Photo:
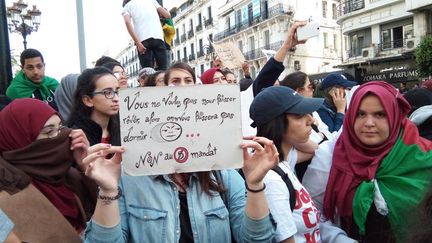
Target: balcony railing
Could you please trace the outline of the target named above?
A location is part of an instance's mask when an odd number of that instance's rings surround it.
[[[196,26],[196,31],[198,32],[202,30],[202,27],[203,29],[201,22],[200,24]]]
[[[279,41],[279,42],[272,43],[267,45],[265,45],[257,49],[251,50],[245,53],[244,54],[246,60],[252,60],[265,57],[265,56],[262,51],[263,49],[272,50],[277,50],[283,45],[283,41]]]
[[[188,39],[192,38],[194,35],[194,34],[193,30],[189,30],[188,33]]]
[[[213,19],[211,16],[209,19],[205,20],[204,25],[206,27],[207,27],[213,24]]]
[[[370,45],[363,45],[365,46],[361,46],[354,48],[349,49],[351,50],[347,50],[348,58],[350,58],[361,57],[362,55],[362,51],[365,47],[366,48],[370,47]]]
[[[394,51],[399,54],[401,51],[404,52],[414,51],[417,45],[416,38],[410,38],[406,39],[402,39],[385,42],[377,44],[376,46],[372,45],[374,50],[369,50],[363,54],[363,49],[372,47],[369,45],[348,50],[348,57],[351,58],[361,57],[364,58],[373,58],[379,56],[384,56],[395,53]],[[374,54],[370,55],[369,52],[374,51]]]
[[[215,36],[214,40],[217,41],[221,40],[229,36],[239,32],[247,28],[255,25],[261,22],[262,21],[281,15],[286,14],[286,12],[283,7],[283,4],[280,3],[272,7],[266,11],[262,11],[260,15],[242,22],[241,23],[237,23],[229,28],[219,33]]]
[[[185,57],[181,59],[182,62],[187,63],[188,59],[187,61],[187,57]]]
[[[180,41],[179,38],[176,38],[174,42],[176,44],[174,45],[179,45]]]
[[[379,47],[378,50],[381,51],[385,51],[394,49],[398,49],[404,47],[404,43],[405,44],[403,39],[398,39],[400,40],[396,40],[384,42],[379,44],[378,47]]]
[[[378,50],[381,52],[397,49],[402,49],[402,51],[413,51],[416,47],[418,43],[417,42],[415,37],[412,38],[402,39],[385,42],[379,44],[378,46]]]
[[[341,17],[345,15],[353,12],[364,8],[365,6],[365,0],[344,0],[337,6],[338,17]]]
[[[180,38],[182,43],[186,41],[186,34],[183,34],[183,36],[182,34]]]

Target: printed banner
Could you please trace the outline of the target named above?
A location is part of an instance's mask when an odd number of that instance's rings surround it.
[[[155,175],[186,172],[217,170],[229,168],[240,168],[243,164],[242,150],[239,146],[242,141],[242,136],[240,104],[240,91],[237,85],[199,85],[186,87],[151,87],[120,90],[120,117],[122,145],[126,148],[122,164],[125,172],[130,175]]]

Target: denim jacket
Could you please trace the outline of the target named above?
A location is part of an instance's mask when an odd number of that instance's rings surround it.
[[[103,227],[92,220],[88,222],[85,242],[150,242],[155,243],[178,242],[180,237],[180,223],[179,219],[180,209],[180,204],[177,187],[168,176],[143,176],[135,177],[123,175],[120,183],[124,194],[119,201],[120,214],[121,218],[120,223],[112,227]],[[224,185],[227,190],[228,210],[218,192],[211,197],[201,190],[196,173],[191,176],[186,192],[192,231],[195,243],[205,242],[230,243],[232,238],[230,229],[234,230],[233,235],[238,242],[271,242],[275,229],[269,215],[259,220],[254,220],[245,215],[245,206],[246,202],[244,181],[235,170],[224,170],[222,174]]]
[[[341,113],[334,111],[335,108],[331,108],[333,107],[326,101],[324,101],[324,102],[317,111],[321,119],[328,127],[329,132],[331,133],[336,131],[337,132],[342,127],[344,118],[345,115]]]

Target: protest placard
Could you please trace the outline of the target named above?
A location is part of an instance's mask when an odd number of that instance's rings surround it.
[[[151,175],[216,170],[230,168],[240,168],[243,164],[242,150],[239,146],[242,140],[240,101],[240,92],[237,85],[199,85],[186,87],[151,87],[131,89],[124,89],[120,91],[120,120],[122,145],[126,148],[122,164],[125,172],[130,175]]]
[[[243,63],[244,63],[245,59],[242,52],[240,50],[237,46],[230,42],[227,43],[213,44],[213,46],[217,55],[221,60],[223,63],[223,65],[229,69],[233,69],[240,68]]]

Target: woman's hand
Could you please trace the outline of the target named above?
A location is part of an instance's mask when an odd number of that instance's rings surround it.
[[[255,137],[250,140],[246,140],[241,144],[241,148],[243,148],[244,165],[243,170],[246,180],[247,184],[249,188],[262,188],[261,184],[264,177],[270,169],[274,168],[278,164],[279,160],[279,154],[272,140],[262,137]],[[253,148],[255,150],[253,154],[249,154],[247,150],[249,148]]]
[[[248,62],[246,61],[245,60],[242,64],[242,68],[244,75],[245,76],[249,75],[250,77],[250,66]]]
[[[89,142],[83,130],[79,129],[73,129],[69,135],[71,139],[71,148],[70,148],[73,152],[73,154],[75,161],[83,172],[87,169],[86,168],[83,163],[83,159],[87,156],[87,151],[89,147]]]
[[[100,143],[92,146],[88,149],[88,155],[84,158],[83,163],[86,167],[85,175],[89,177],[95,181],[104,192],[110,192],[117,191],[119,178],[120,178],[121,156],[124,151],[125,151],[123,147],[119,146],[114,146],[107,144]],[[111,159],[106,159],[106,155],[115,153],[114,154]]]
[[[338,113],[340,113],[344,114],[345,112],[347,102],[345,96],[345,91],[344,89],[336,88],[338,89],[334,89],[334,92],[330,92],[330,94],[333,100],[333,102],[335,106]]]
[[[296,32],[298,27],[300,27],[305,25],[308,23],[305,21],[301,21],[303,22],[294,22],[291,27],[288,33],[288,35],[283,45],[289,49],[293,48],[298,44],[303,44],[307,41],[306,40],[298,41]]]

